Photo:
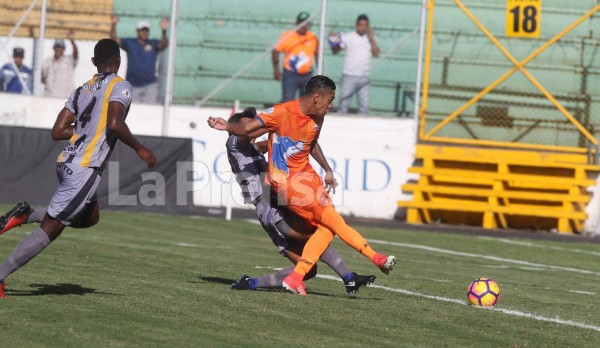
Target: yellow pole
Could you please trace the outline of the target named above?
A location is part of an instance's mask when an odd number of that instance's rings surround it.
[[[419,126],[419,139],[422,139],[425,131],[426,115],[428,104],[428,98],[430,78],[431,45],[432,41],[433,31],[433,24],[434,14],[435,0],[429,0],[427,5],[428,13],[427,38],[426,39],[425,66],[423,78],[423,96],[421,108],[419,112],[420,121]]]
[[[595,13],[600,10],[600,5],[595,6],[583,16],[574,22],[543,45],[522,61],[518,63],[493,36],[470,12],[459,0],[453,0],[474,22],[498,47],[515,65],[515,66],[493,83],[483,90],[473,98],[436,126],[423,137],[427,138],[430,137],[450,122],[461,114],[467,109],[507,79],[518,70],[523,71],[526,76],[533,78],[529,73],[524,70],[524,66],[583,22]],[[542,87],[541,90],[551,102],[556,102],[555,106],[560,109],[571,122],[574,122],[575,126],[594,144],[599,144],[588,131],[561,106],[546,90],[547,96],[544,92],[545,90],[539,83],[534,83],[538,88]]]

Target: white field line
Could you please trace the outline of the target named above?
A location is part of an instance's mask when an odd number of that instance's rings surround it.
[[[600,332],[600,326],[582,323],[570,320],[565,320],[558,317],[553,318],[522,311],[498,307],[487,308],[485,307],[475,307],[473,308],[484,310],[490,310],[496,312],[500,312],[505,314],[539,321],[552,323]],[[441,296],[429,295],[409,290],[397,288],[393,288],[379,285],[371,285],[368,287],[406,295],[419,297],[439,301],[467,306],[466,300],[461,300],[444,297]],[[343,281],[338,277],[327,275],[322,275],[318,274],[317,277],[323,279],[335,281]],[[280,270],[281,268],[255,266],[258,268],[276,270]]]
[[[561,247],[543,245],[530,242],[520,241],[502,238],[498,238],[486,237],[480,236],[479,239],[491,240],[500,242],[508,244],[524,246],[552,250],[568,252],[583,254],[598,256],[600,256],[600,252],[591,251],[578,249],[573,249]]]
[[[547,268],[533,267],[520,267],[518,268],[522,270],[533,271],[545,271],[546,269]]]
[[[572,293],[573,293],[589,295],[594,295],[597,293],[584,291],[572,290],[567,290]]]
[[[399,293],[408,295],[421,297],[435,300],[454,303],[464,305],[466,305],[466,300],[461,300],[432,295],[428,295],[421,293],[409,290],[397,288],[393,288],[372,284],[367,287],[371,288],[375,288],[385,290],[391,292]],[[329,275],[325,275],[317,274],[317,278],[335,281],[343,281],[338,277]]]
[[[505,269],[509,268],[509,266],[503,265],[485,265],[483,266],[487,268],[500,269]]]
[[[454,283],[453,281],[442,279],[426,278],[424,279],[427,280],[435,282],[448,283]]]
[[[393,242],[381,240],[368,239],[367,241],[372,244],[388,245],[421,250],[437,253],[472,258],[485,259],[500,262],[516,264],[529,267],[544,268],[570,272],[600,276],[600,272],[593,271],[575,268],[541,264],[520,260],[498,257],[494,256],[462,252],[439,248],[415,244]]]
[[[178,242],[180,243],[175,243],[173,244],[177,246],[188,247],[201,247],[200,245],[188,243]]]
[[[234,247],[226,245],[220,245],[214,246],[207,244],[197,244],[181,242],[174,242],[169,244],[173,245],[188,248],[195,248],[212,249],[234,250]]]

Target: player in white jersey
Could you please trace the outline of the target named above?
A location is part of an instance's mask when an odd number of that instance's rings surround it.
[[[59,185],[48,207],[34,212],[26,202],[21,202],[11,211],[0,217],[0,234],[24,223],[41,222],[40,227],[24,238],[9,257],[0,266],[0,297],[4,297],[5,280],[8,276],[31,260],[60,235],[66,226],[77,228],[86,228],[95,225],[99,220],[99,206],[96,193],[104,167],[117,141],[120,140],[135,150],[139,157],[145,161],[150,169],[155,166],[156,160],[154,153],[138,141],[132,134],[125,122],[132,98],[132,89],[129,83],[117,75],[121,61],[119,47],[115,40],[103,39],[96,44],[92,61],[97,68],[98,73],[90,80],[73,92],[58,116],[51,133],[54,140],[69,140],[64,149],[58,157],[57,170]]]
[[[266,150],[266,142],[255,144],[250,139],[261,135],[265,131],[260,131],[247,137],[230,136],[226,143],[228,159],[236,179],[242,190],[242,195],[245,203],[254,205],[257,217],[262,226],[278,249],[281,255],[287,258],[294,264],[298,263],[306,242],[314,232],[315,228],[307,226],[302,220],[283,207],[277,206],[269,193],[270,187],[264,184],[264,176],[267,171],[267,164],[263,154]],[[361,275],[350,271],[338,253],[333,247],[329,246],[319,259],[332,268],[342,279],[348,293],[356,293],[360,287],[371,284],[377,278],[373,275]],[[254,290],[258,288],[266,288],[281,287],[283,279],[293,270],[293,265],[265,276],[254,278],[244,275],[230,287],[237,290]],[[229,119],[228,123],[245,123],[251,120],[256,116],[255,108],[247,108],[243,112],[235,114]],[[309,279],[315,276],[317,272],[316,263],[304,279]],[[325,160],[324,156],[315,155],[321,160]]]

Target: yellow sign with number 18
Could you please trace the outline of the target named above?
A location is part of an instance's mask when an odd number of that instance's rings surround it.
[[[511,37],[535,38],[540,36],[540,30],[542,0],[507,0],[506,17],[506,36]]]

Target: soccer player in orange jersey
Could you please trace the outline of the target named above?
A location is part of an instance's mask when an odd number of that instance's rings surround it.
[[[291,274],[283,280],[283,285],[287,290],[306,296],[303,280],[305,274],[310,270],[336,234],[346,243],[368,258],[387,275],[397,261],[395,257],[376,253],[359,233],[347,224],[335,209],[320,177],[309,163],[309,155],[313,146],[319,146],[317,142],[325,116],[330,109],[335,98],[335,83],[326,76],[319,75],[311,78],[307,86],[305,95],[295,100],[276,105],[247,123],[229,124],[225,119],[210,117],[208,123],[210,127],[239,136],[245,136],[261,128],[266,128],[269,132],[268,149],[269,159],[267,180],[277,195],[279,204],[286,205],[289,210],[317,227],[316,231],[306,244],[300,260]],[[331,182],[334,176],[330,167],[324,168],[326,172],[325,182]]]

